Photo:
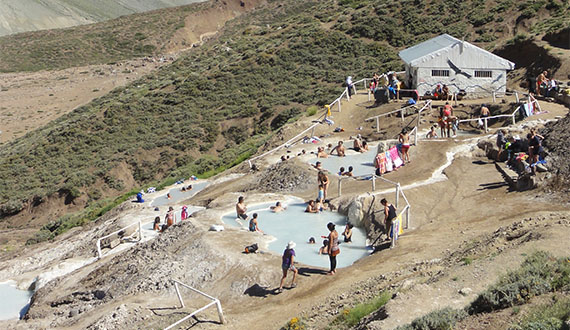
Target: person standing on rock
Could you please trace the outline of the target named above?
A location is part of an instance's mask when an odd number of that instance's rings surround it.
[[[336,271],[337,262],[336,258],[340,251],[338,241],[338,237],[339,237],[338,233],[335,229],[334,223],[330,222],[326,225],[330,233],[327,239],[329,241],[328,250],[329,257],[330,263],[330,268],[329,275],[334,275]]]
[[[276,292],[281,293],[283,289],[284,282],[287,276],[288,271],[293,271],[293,277],[292,282],[290,288],[295,288],[296,284],[295,282],[298,271],[294,265],[294,260],[295,254],[294,247],[297,245],[291,240],[287,245],[282,257],[282,268],[283,274],[281,279],[279,288]]]
[[[390,205],[384,197],[381,201],[381,203],[384,207],[384,213],[385,217],[384,221],[385,227],[385,233],[387,237],[387,240],[391,239],[390,238],[390,232],[392,225],[393,220],[397,217],[396,213],[396,209],[391,203]]]
[[[238,198],[238,202],[236,205],[236,209],[237,217],[244,220],[247,220],[248,217],[246,213],[247,212],[247,208],[244,202],[244,198],[245,197],[241,196]]]

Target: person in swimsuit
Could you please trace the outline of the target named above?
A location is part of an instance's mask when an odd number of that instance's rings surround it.
[[[320,171],[323,170],[322,165],[323,164],[319,161],[318,161],[314,164],[316,165],[313,165],[314,168]]]
[[[282,206],[281,202],[278,201],[275,206],[271,206],[270,209],[272,212],[276,213],[284,211],[286,209]]]
[[[359,133],[355,138],[353,142],[353,149],[358,152],[362,152],[363,147],[360,135]]]
[[[328,251],[330,263],[330,268],[329,275],[334,275],[336,271],[336,267],[337,263],[336,257],[340,252],[338,241],[338,233],[336,232],[334,223],[330,222],[327,225],[327,227],[330,232],[328,238],[329,243],[328,246]]]
[[[327,209],[326,205],[324,205],[323,201],[319,198],[318,197],[315,201],[315,208],[320,212],[321,212]]]
[[[367,142],[366,141],[362,141],[362,148],[361,152],[364,152],[362,153],[369,151],[369,147]]]
[[[318,147],[317,154],[317,158],[328,158],[328,154],[326,152],[323,147]]]
[[[309,213],[318,213],[318,209],[316,208],[315,201],[313,200],[309,200],[308,204],[304,212]]]
[[[328,176],[322,171],[321,170],[318,174],[318,181],[319,185],[322,185],[323,189],[323,195],[321,199],[324,200],[327,198],[327,193],[328,187],[330,183]]]
[[[320,247],[319,251],[319,255],[324,254],[328,255],[328,250],[329,242],[326,238],[324,241],[323,239],[323,246]]]
[[[340,167],[338,174],[340,176],[341,176],[345,173],[345,169],[344,167]]]
[[[247,212],[247,208],[244,202],[244,198],[245,197],[241,196],[238,198],[238,202],[236,205],[236,209],[237,217],[243,219],[243,220],[247,220],[248,216],[246,213]]]
[[[295,254],[294,247],[297,245],[291,240],[287,245],[282,257],[282,267],[283,275],[280,282],[280,285],[277,291],[279,293],[281,293],[283,288],[284,282],[287,276],[288,271],[293,271],[293,277],[292,282],[290,288],[295,288],[296,284],[295,282],[298,271],[294,265],[294,260]]]
[[[162,229],[160,225],[160,217],[158,216],[156,217],[155,217],[153,225],[153,230],[161,232],[162,230]]]
[[[426,136],[427,139],[438,138],[438,136],[436,130],[436,126],[432,126],[430,129],[430,131]]]
[[[530,160],[530,164],[533,164],[539,161],[539,155],[542,150],[541,141],[544,137],[536,133],[535,129],[531,129],[530,133],[526,136],[529,142],[529,146],[528,151]],[[531,166],[532,172],[534,175],[535,171],[535,166]]]
[[[448,117],[453,115],[453,107],[448,103],[450,102],[446,102],[446,104],[444,106],[443,115],[444,117]]]
[[[381,203],[384,207],[384,213],[385,217],[384,221],[385,225],[385,233],[387,237],[387,240],[390,240],[390,232],[392,225],[393,220],[397,217],[396,213],[396,209],[391,203],[390,205],[384,197],[381,201]]]
[[[344,157],[345,155],[345,149],[343,145],[343,141],[339,141],[336,147],[333,148],[330,153],[332,155],[336,150],[337,155],[340,157]]]
[[[399,141],[402,145],[401,149],[404,163],[410,163],[409,152],[410,147],[409,140],[409,135],[408,130],[404,128],[399,135]]]
[[[344,236],[344,242],[347,243],[351,243],[352,241],[352,230],[354,226],[350,223],[347,223],[345,227],[344,231],[342,235]]]
[[[257,219],[258,215],[257,213],[254,213],[252,217],[252,219],[250,219],[249,226],[249,231],[252,232],[259,232],[263,234],[262,230],[259,227]]]
[[[166,227],[167,228],[173,225],[175,221],[175,218],[174,211],[173,207],[169,207],[169,209],[165,217]]]
[[[353,168],[354,167],[350,166],[349,165],[348,170],[347,172],[343,172],[342,175],[343,176],[347,176],[352,177],[353,175]]]

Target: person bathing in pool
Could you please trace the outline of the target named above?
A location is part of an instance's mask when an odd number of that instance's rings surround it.
[[[329,242],[326,238],[324,241],[323,239],[323,247],[322,245],[319,249],[319,255],[328,255],[328,250]]]
[[[354,167],[350,166],[348,167],[348,171],[342,173],[342,176],[347,176],[352,177],[353,175],[353,168]]]
[[[316,209],[315,201],[313,200],[309,200],[308,204],[304,212],[309,213],[317,213],[319,212],[317,208]]]
[[[339,141],[336,147],[333,148],[330,153],[332,155],[336,150],[337,155],[340,157],[344,157],[345,155],[345,148],[343,145],[343,141]]]
[[[257,219],[258,215],[257,213],[254,213],[252,217],[252,219],[250,219],[249,226],[249,231],[254,232],[259,232],[263,234],[263,232],[259,227]]]
[[[246,213],[247,212],[247,208],[244,201],[244,197],[242,196],[241,195],[238,199],[238,203],[236,203],[236,209],[237,217],[244,220],[247,220],[248,216]]]
[[[315,208],[320,212],[321,212],[327,209],[327,207],[324,203],[320,198],[317,198],[315,202]]]
[[[284,211],[286,209],[282,206],[281,202],[278,201],[275,206],[271,206],[270,209],[272,212],[276,213]]]

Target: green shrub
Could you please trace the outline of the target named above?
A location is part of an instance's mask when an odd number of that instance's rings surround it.
[[[570,283],[570,264],[565,259],[557,260],[545,251],[540,251],[534,253],[526,259],[518,270],[509,272],[500,279],[497,283],[490,287],[478,296],[471,304],[468,309],[470,314],[489,312],[523,304],[530,300],[532,297],[553,291],[569,289]]]
[[[340,327],[352,327],[359,323],[361,319],[376,311],[387,303],[391,298],[392,294],[388,291],[384,291],[378,296],[370,300],[359,304],[350,309],[344,310],[331,324],[328,328],[333,328],[337,329]]]
[[[306,111],[306,115],[307,117],[314,116],[317,112],[319,108],[316,106],[311,106],[309,107],[308,107]]]
[[[408,325],[402,326],[395,329],[399,330],[444,330],[453,329],[456,323],[464,319],[468,314],[463,310],[457,310],[449,308],[445,308],[443,309],[437,310],[418,318],[414,320]]]

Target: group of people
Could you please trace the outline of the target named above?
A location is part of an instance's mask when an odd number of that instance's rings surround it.
[[[327,158],[331,155],[335,154],[339,157],[346,157],[346,149],[343,141],[338,141],[337,145],[333,147],[330,143],[327,147],[331,151],[327,153],[325,147],[317,147],[317,153],[316,151],[317,158]],[[360,134],[353,138],[353,150],[357,152],[364,153],[370,150],[367,142],[362,138]]]
[[[176,223],[176,215],[173,207],[170,206],[164,218],[164,223],[161,223],[161,219],[159,216],[155,217],[153,225],[153,230],[163,232],[167,229],[172,226]],[[188,207],[184,205],[181,210],[180,217],[181,221],[185,220],[189,218]]]
[[[394,72],[391,72],[386,75],[379,76],[375,72],[369,86],[370,91],[373,95],[380,88],[384,88],[388,93],[388,99],[399,99],[399,92],[402,87],[402,83],[398,79]]]
[[[445,84],[437,84],[436,88],[434,90],[433,95],[435,99],[444,100],[448,101],[451,97],[451,95],[449,91],[449,87]]]
[[[512,167],[517,160],[528,160],[529,166],[529,171],[533,174],[535,174],[536,166],[541,160],[544,152],[542,146],[543,136],[537,133],[536,129],[532,128],[526,137],[526,141],[523,141],[518,135],[506,136],[506,132],[501,128],[497,133],[497,139],[496,144],[498,148],[499,152],[497,156],[498,161],[501,157],[502,153],[507,152],[507,165]]]
[[[438,125],[440,128],[441,137],[452,137],[456,136],[459,122],[458,117],[454,115],[453,108],[447,101],[444,106],[439,108]],[[433,127],[428,134],[426,138],[437,138],[437,134],[435,131],[435,127]],[[453,131],[453,135],[451,135],[451,131]]]

